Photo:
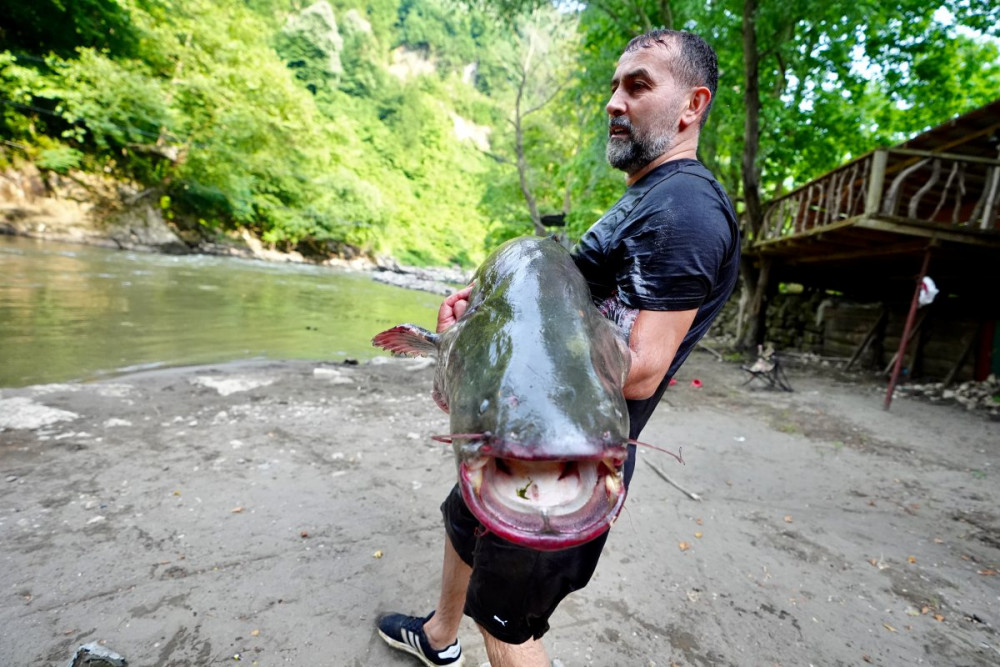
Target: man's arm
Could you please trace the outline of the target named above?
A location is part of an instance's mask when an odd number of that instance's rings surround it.
[[[643,400],[652,396],[668,370],[680,345],[695,319],[698,309],[682,311],[662,311],[640,310],[633,325],[629,339],[629,346],[631,353],[631,366],[624,388],[625,399]]]

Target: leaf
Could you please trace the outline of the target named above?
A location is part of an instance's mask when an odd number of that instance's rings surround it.
[[[684,551],[688,551],[691,547],[690,543],[683,541],[681,541],[678,545],[679,549],[683,552]]]

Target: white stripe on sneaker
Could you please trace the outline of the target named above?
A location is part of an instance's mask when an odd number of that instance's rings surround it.
[[[443,650],[438,653],[438,659],[450,659],[457,658],[461,653],[461,645],[457,640],[456,643],[449,647]]]

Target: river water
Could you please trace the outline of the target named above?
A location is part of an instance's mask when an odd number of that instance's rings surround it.
[[[382,353],[370,345],[372,335],[399,322],[411,322],[431,328],[441,296],[376,283],[366,274],[310,265],[264,263],[260,261],[199,255],[174,256],[112,250],[90,246],[62,244],[0,235],[0,387],[89,379],[149,368],[254,359],[299,359],[337,361],[347,358],[366,359]]]

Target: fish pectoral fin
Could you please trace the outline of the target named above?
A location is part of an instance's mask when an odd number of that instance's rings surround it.
[[[377,334],[372,340],[373,345],[394,353],[421,356],[437,354],[439,336],[421,327],[411,324],[402,324]]]
[[[432,397],[436,404],[446,413],[450,413],[450,409],[446,397],[440,392],[436,386],[432,389]]]

